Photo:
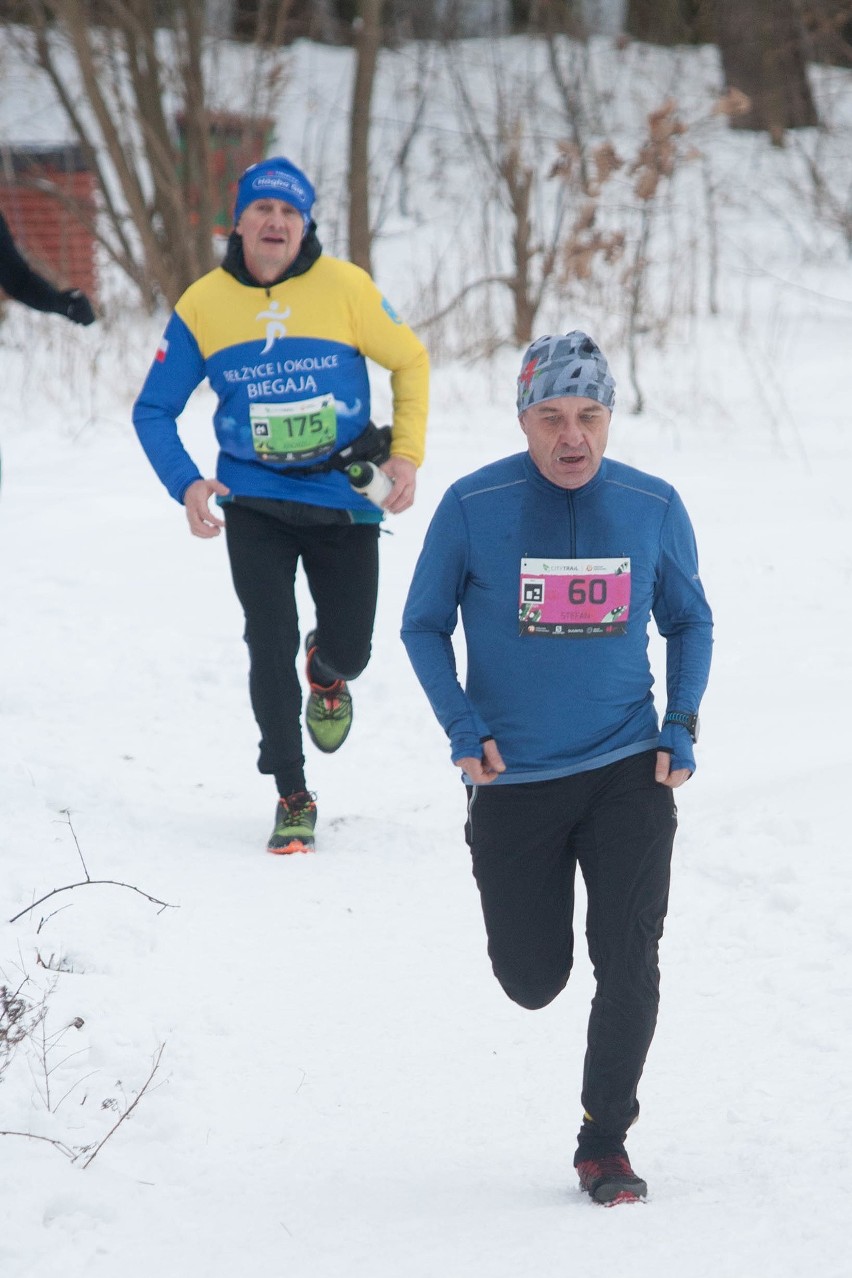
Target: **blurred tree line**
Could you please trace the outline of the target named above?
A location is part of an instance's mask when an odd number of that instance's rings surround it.
[[[207,178],[219,119],[210,109],[204,55],[216,41],[242,40],[256,52],[250,101],[240,106],[249,122],[269,117],[283,83],[282,51],[299,38],[354,47],[355,57],[349,116],[348,249],[351,259],[370,270],[376,219],[371,208],[371,117],[373,88],[380,49],[411,41],[437,41],[448,47],[461,38],[532,34],[551,42],[551,62],[570,113],[572,69],[559,74],[554,41],[566,34],[581,42],[597,32],[664,45],[714,43],[719,46],[723,80],[718,89],[735,91],[739,107],[728,115],[732,128],[765,131],[780,146],[788,130],[819,124],[807,77],[807,61],[819,60],[852,67],[852,0],[0,0],[0,18],[9,39],[47,75],[100,187],[101,212],[95,232],[109,255],[136,284],[148,303],[173,302],[193,279],[216,263],[213,235],[215,195]],[[520,166],[517,144],[508,142],[490,153],[517,226],[523,227],[530,180]],[[526,272],[537,251],[520,236],[515,256]],[[519,276],[513,286],[519,307],[530,304],[531,286]],[[459,82],[459,99],[471,120],[471,107]],[[68,73],[69,58],[75,70],[73,91]],[[417,109],[426,101],[424,84]]]

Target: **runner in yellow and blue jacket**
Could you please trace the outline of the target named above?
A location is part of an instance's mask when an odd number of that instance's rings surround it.
[[[316,607],[316,623],[308,632],[306,727],[315,745],[326,754],[336,751],[348,735],[353,713],[348,684],[369,661],[378,579],[378,531],[385,512],[399,513],[413,504],[417,469],[423,459],[428,395],[428,358],[424,347],[361,268],[324,255],[311,216],[315,193],[307,177],[286,159],[274,158],[248,169],[238,184],[234,228],[223,264],[192,285],[178,301],[133,411],[134,425],[149,460],[170,494],[185,506],[192,534],[214,538],[224,526],[235,589],[245,612],[252,706],[261,732],[259,769],[275,777],[279,798],[270,852],[311,850],[317,807],[306,786],[300,722],[301,692],[296,665],[300,633],[293,585],[298,561],[302,563]],[[180,440],[177,422],[192,392],[206,377],[219,399],[213,422],[220,449],[215,479],[205,479]],[[390,370],[394,420],[389,441],[371,424],[367,358]],[[375,461],[394,484],[381,509],[352,489],[343,468],[348,460]],[[211,496],[222,506],[224,520],[210,510]]]

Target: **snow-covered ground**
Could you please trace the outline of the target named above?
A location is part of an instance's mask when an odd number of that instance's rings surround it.
[[[0,1272],[7,1278],[141,1278],[145,1275],[274,1278],[500,1278],[568,1272],[715,1278],[848,1274],[849,1088],[852,884],[846,804],[852,608],[848,421],[852,270],[839,253],[815,263],[793,255],[767,220],[761,269],[724,275],[724,313],[672,331],[667,349],[643,355],[644,415],[616,410],[609,453],[673,481],[692,515],[718,629],[696,776],[680,794],[674,887],[663,951],[663,1005],[629,1149],[651,1192],[644,1207],[604,1212],[579,1193],[571,1166],[591,977],[581,952],[568,990],[535,1015],[511,1005],[492,978],[462,830],[464,790],[397,638],[401,605],[428,519],[446,485],[459,475],[523,445],[512,408],[520,351],[435,369],[429,450],[414,511],[388,522],[374,662],[354,687],[356,727],[340,756],[308,755],[321,813],[316,856],[276,859],[262,852],[275,804],[269,781],[257,775],[239,611],[230,587],[223,542],[196,542],[148,469],[127,420],[161,324],[128,314],[86,331],[13,307],[0,333],[3,487],[0,509],[0,983],[47,1007],[44,1030],[15,1050],[0,1084],[0,1131],[46,1137],[73,1150],[102,1141],[160,1063],[138,1105],[85,1168],[45,1141],[0,1135]],[[199,392],[187,413],[185,436],[202,465],[212,466],[209,392]],[[39,897],[90,876],[139,888],[87,885],[56,895],[14,923],[7,921]],[[608,348],[618,383],[627,387],[625,352]],[[380,418],[388,401],[385,379],[375,375]]]

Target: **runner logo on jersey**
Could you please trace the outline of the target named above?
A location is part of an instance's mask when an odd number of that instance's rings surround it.
[[[268,311],[262,311],[256,316],[256,320],[267,320],[266,329],[266,342],[260,354],[265,354],[269,352],[276,340],[285,336],[287,331],[283,321],[291,315],[289,306],[283,313],[279,311],[279,301],[272,301]]]

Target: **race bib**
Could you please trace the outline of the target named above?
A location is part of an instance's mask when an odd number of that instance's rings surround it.
[[[519,614],[519,631],[522,636],[541,636],[565,638],[598,638],[619,636],[626,632],[630,605],[631,581],[629,557],[597,560],[525,559],[521,561]]]
[[[276,462],[308,461],[327,454],[335,449],[337,437],[337,416],[334,395],[326,394],[306,401],[286,403],[250,403],[249,410],[253,447],[259,459]]]

